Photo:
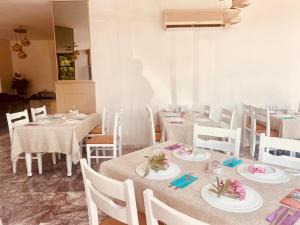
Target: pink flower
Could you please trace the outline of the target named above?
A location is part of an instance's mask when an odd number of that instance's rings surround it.
[[[265,171],[266,171],[264,167],[260,166],[256,166],[252,165],[248,167],[248,171],[253,174],[258,173],[265,173]]]

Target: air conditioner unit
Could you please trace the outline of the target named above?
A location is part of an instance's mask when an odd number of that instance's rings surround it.
[[[162,0],[161,3],[163,9],[168,10],[191,10],[195,9],[204,10],[223,10],[227,9],[232,8],[232,4],[233,0],[180,0],[182,1],[174,0]]]
[[[236,23],[240,22],[240,15],[239,17],[240,9],[228,9],[226,10],[182,10],[170,11],[168,10],[164,12],[164,29],[175,28],[183,28],[204,27],[226,27]]]

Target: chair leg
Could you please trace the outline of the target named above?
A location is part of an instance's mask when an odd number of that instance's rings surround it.
[[[67,170],[67,176],[72,176],[72,164],[71,155],[70,154],[66,154],[66,158]]]
[[[90,159],[91,155],[91,151],[90,151],[91,149],[90,145],[86,145],[87,162],[88,164],[91,168],[91,157]]]
[[[56,165],[56,154],[54,153],[52,153],[52,157],[53,165]]]
[[[250,148],[252,157],[254,157],[256,148],[256,135],[254,135],[256,134],[252,135]]]
[[[61,153],[58,153],[58,159],[61,160]]]
[[[31,153],[25,153],[26,166],[27,172],[27,176],[30,176],[28,177],[32,176],[32,157]]]
[[[95,150],[95,154],[97,158],[96,159],[97,165],[99,162],[99,151],[97,147]]]
[[[38,168],[39,174],[42,174],[42,154],[41,153],[37,153]]]
[[[13,173],[16,174],[17,170],[17,160],[16,160],[12,162],[13,164]]]

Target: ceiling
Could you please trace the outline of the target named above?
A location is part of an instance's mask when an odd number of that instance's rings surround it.
[[[13,29],[20,25],[27,29],[28,37],[31,40],[47,40],[54,39],[53,28],[52,10],[52,6],[50,0],[0,0],[0,39],[15,40]]]

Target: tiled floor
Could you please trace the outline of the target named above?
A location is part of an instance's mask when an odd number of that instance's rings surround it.
[[[55,166],[52,164],[51,155],[46,153],[43,157],[43,175],[38,175],[37,170],[37,163],[33,161],[33,176],[29,178],[26,175],[25,160],[19,160],[17,167],[17,174],[12,175],[12,165],[10,159],[10,143],[8,133],[0,133],[0,217],[4,225],[37,225],[39,224],[60,225],[70,224],[75,225],[81,225],[88,224],[86,203],[83,183],[79,164],[73,166],[73,177],[66,177],[66,164],[64,160],[59,161]],[[94,164],[93,168],[97,170],[99,165]],[[124,152],[131,152],[127,148]]]

